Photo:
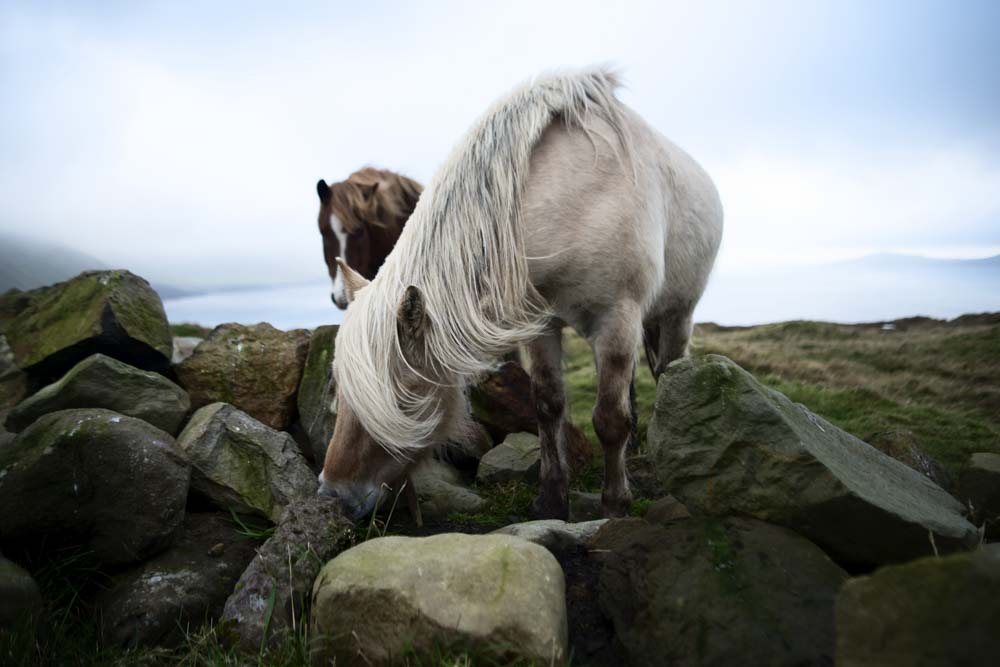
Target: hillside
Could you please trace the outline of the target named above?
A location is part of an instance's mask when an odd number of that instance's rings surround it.
[[[697,325],[691,350],[695,354],[717,353],[731,358],[766,383],[862,439],[881,431],[912,430],[919,445],[954,473],[970,453],[978,451],[1000,451],[1000,313],[963,316],[951,321],[911,318],[894,322],[891,330],[882,323],[853,325],[798,321],[749,327],[722,327],[712,324]],[[576,335],[566,333],[566,383],[572,394],[572,419],[596,443],[590,423],[590,412],[596,395],[592,359],[588,345]],[[640,441],[644,439],[656,392],[644,360],[640,360],[636,381]]]

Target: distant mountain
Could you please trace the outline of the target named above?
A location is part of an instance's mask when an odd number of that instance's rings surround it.
[[[49,241],[32,239],[0,231],[0,294],[12,288],[26,290],[48,285],[69,279],[85,271],[115,268],[92,256]],[[163,299],[193,295],[198,292],[153,282],[152,286]]]
[[[1000,255],[978,259],[941,259],[910,255],[889,253],[877,253],[854,259],[831,263],[831,267],[898,270],[932,270],[936,268],[950,269],[954,268],[965,269],[975,269],[1000,270]]]
[[[917,315],[949,320],[964,314],[1000,311],[1000,256],[978,259],[940,259],[894,254],[876,254],[855,259],[811,266],[779,267],[719,273],[711,278],[705,295],[696,312],[696,318],[729,325],[745,325],[801,319],[846,323],[887,322]]]
[[[87,270],[97,270],[109,268],[102,262],[91,256],[55,243],[30,239],[0,231],[0,292],[13,288],[24,290],[42,286],[65,280]]]

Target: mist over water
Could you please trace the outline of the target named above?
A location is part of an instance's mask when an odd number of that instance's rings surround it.
[[[884,321],[919,315],[949,320],[965,313],[1000,311],[1000,260],[940,261],[895,256],[885,256],[823,266],[723,273],[715,273],[695,314],[696,322],[710,321],[725,325],[749,325],[801,319],[847,323]],[[307,285],[210,293],[164,300],[170,322],[194,322],[208,327],[229,321],[250,324],[265,321],[284,329],[341,323],[342,313],[330,302],[328,282]]]

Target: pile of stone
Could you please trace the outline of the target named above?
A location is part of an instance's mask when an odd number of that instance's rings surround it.
[[[457,653],[542,664],[684,664],[975,664],[1000,652],[1000,547],[991,545],[1000,525],[1000,455],[976,453],[954,482],[906,433],[874,434],[869,445],[765,386],[728,359],[712,355],[676,361],[660,379],[646,450],[633,467],[636,485],[650,501],[640,516],[603,520],[598,495],[573,491],[570,521],[533,521],[508,525],[490,534],[459,534],[487,504],[478,490],[538,481],[541,458],[528,376],[518,364],[507,361],[470,392],[470,412],[478,426],[410,474],[424,527],[406,524],[417,537],[378,536],[345,520],[335,500],[315,496],[316,482],[337,417],[332,362],[337,328],[282,332],[268,325],[224,324],[200,338],[172,339],[160,299],[144,280],[125,271],[89,272],[59,285],[0,297],[0,629],[45,611],[45,600],[29,571],[61,548],[86,549],[110,581],[91,599],[106,645],[178,646],[189,631],[209,621],[226,641],[250,654],[307,631],[315,664],[389,664]],[[576,473],[590,467],[593,447],[577,429],[570,428],[568,457]]]

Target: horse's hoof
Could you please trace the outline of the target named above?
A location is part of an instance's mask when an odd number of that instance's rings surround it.
[[[543,494],[536,497],[532,504],[534,516],[540,519],[556,519],[568,521],[569,515],[568,499],[558,499],[548,498]]]

